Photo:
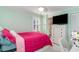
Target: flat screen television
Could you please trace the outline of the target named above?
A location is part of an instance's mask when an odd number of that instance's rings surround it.
[[[53,24],[67,24],[68,22],[68,14],[61,14],[63,15],[53,16]]]

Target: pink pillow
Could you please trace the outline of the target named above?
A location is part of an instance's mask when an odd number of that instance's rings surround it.
[[[12,43],[16,43],[15,39],[16,41],[16,39],[10,32],[9,30],[5,28],[5,29],[2,30],[3,35],[9,39]]]

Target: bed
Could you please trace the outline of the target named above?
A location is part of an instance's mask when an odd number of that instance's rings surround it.
[[[52,43],[48,35],[44,34],[45,33],[35,32],[25,32],[17,33],[14,31],[10,31],[6,29],[3,31],[3,32],[6,37],[7,37],[9,41],[15,44],[16,46],[17,51],[15,52],[34,52],[39,50],[47,46],[48,46],[52,47]]]
[[[48,36],[45,34],[38,32],[24,32],[22,33],[18,33],[19,35],[25,39],[25,51],[28,52],[33,52],[38,50],[44,47],[49,45],[52,46],[51,40],[50,40],[49,36]]]

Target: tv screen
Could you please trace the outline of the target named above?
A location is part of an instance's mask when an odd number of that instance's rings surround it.
[[[68,14],[61,14],[63,15],[54,16],[53,19],[53,24],[67,24],[68,22]]]

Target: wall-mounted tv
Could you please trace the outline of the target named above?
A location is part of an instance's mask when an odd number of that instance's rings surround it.
[[[68,22],[68,14],[61,14],[63,15],[53,16],[53,24],[67,24]]]

